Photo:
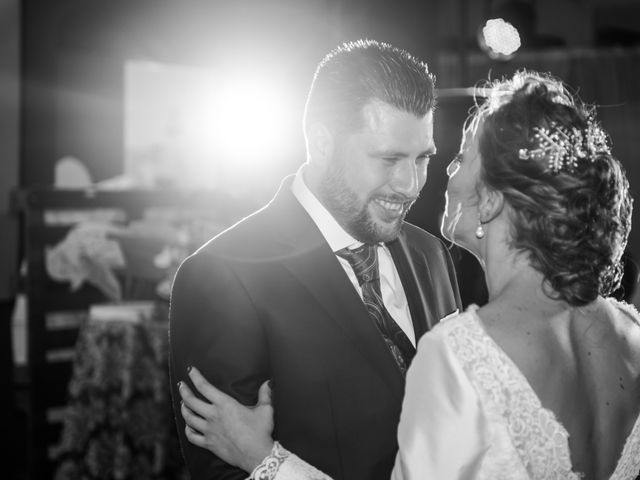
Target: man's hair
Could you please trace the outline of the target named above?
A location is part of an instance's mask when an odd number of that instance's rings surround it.
[[[304,131],[315,122],[323,123],[333,134],[345,134],[356,130],[362,126],[362,110],[365,105],[374,100],[379,100],[421,118],[435,107],[434,89],[434,76],[429,72],[427,64],[419,60],[407,52],[387,44],[371,40],[360,40],[343,44],[325,56],[316,69],[307,100],[304,115]]]

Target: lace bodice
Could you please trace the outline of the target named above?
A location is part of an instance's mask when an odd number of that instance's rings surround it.
[[[482,329],[474,312],[469,312],[452,323],[445,338],[476,390],[489,417],[494,421],[503,422],[512,444],[512,448],[514,468],[520,469],[524,467],[532,478],[579,480],[579,476],[572,472],[568,446],[568,434],[564,428],[555,418],[553,413],[543,408],[537,398],[520,372]]]
[[[444,337],[476,390],[488,417],[494,422],[500,422],[505,428],[520,464],[527,472],[529,479],[580,479],[581,475],[572,470],[568,440],[569,434],[553,412],[543,407],[539,399],[523,374],[506,354],[484,330],[476,313],[477,307],[472,306],[466,313],[448,321],[447,331]],[[640,472],[640,418],[638,418],[626,442],[611,480],[634,479]],[[633,307],[610,300],[617,307],[638,321],[640,317]],[[486,478],[495,478],[496,472]],[[510,463],[516,468],[514,458]]]

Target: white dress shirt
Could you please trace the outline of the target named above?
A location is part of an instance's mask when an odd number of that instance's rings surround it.
[[[384,304],[391,316],[396,322],[415,346],[415,334],[405,293],[398,273],[394,264],[388,247],[381,243],[377,248],[381,293]],[[352,249],[362,245],[342,228],[334,218],[309,189],[304,180],[304,165],[298,171],[293,181],[291,188],[293,194],[315,223],[334,253],[346,247]],[[336,255],[337,259],[361,298],[363,294],[354,271],[348,261]]]

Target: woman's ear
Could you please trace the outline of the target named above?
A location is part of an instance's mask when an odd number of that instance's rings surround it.
[[[306,133],[306,137],[308,156],[311,163],[320,166],[324,166],[328,164],[332,158],[335,144],[333,135],[329,129],[322,123],[316,122],[309,126]]]
[[[504,206],[504,197],[502,192],[488,188],[487,186],[483,185],[480,189],[479,215],[481,224],[485,224],[490,222],[502,213]]]

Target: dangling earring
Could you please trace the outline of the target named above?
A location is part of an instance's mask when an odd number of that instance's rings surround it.
[[[482,223],[479,218],[478,223],[478,225],[475,231],[475,234],[476,238],[481,239],[485,236],[485,232],[483,228]]]

